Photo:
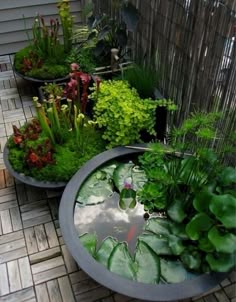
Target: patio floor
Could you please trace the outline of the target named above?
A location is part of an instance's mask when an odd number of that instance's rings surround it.
[[[12,68],[12,56],[0,56],[0,142],[1,146],[0,161],[0,302],[31,302],[35,301],[42,302],[71,302],[75,301],[82,302],[91,302],[95,301],[106,302],[115,302],[138,301],[121,295],[99,285],[78,268],[68,251],[63,241],[58,220],[58,208],[61,192],[43,190],[34,188],[15,181],[4,167],[2,156],[2,151],[7,138],[12,132],[12,125],[23,125],[27,119],[32,118],[33,112],[31,97],[35,92],[30,85],[14,75]],[[225,281],[207,295],[193,299],[197,302],[236,302],[236,270]],[[189,299],[184,301],[193,301]]]

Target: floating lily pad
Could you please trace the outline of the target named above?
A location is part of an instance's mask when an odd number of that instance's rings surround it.
[[[214,246],[217,252],[226,253],[232,253],[236,252],[236,237],[234,234],[230,233],[222,233],[216,228],[218,227],[213,227],[208,233],[208,237],[210,241]]]
[[[98,172],[93,173],[85,182],[80,190],[76,200],[81,206],[98,204],[103,202],[113,194],[113,188],[112,184],[110,180],[106,178],[105,172],[100,171],[96,171]]]
[[[173,255],[180,255],[185,249],[185,245],[184,247],[182,239],[174,235],[170,235],[168,236],[168,240],[169,248],[170,248]]]
[[[188,273],[181,262],[179,261],[170,261],[163,259],[160,260],[161,268],[161,276],[166,282],[171,283],[177,283],[182,282],[188,279],[189,279]]]
[[[225,194],[223,195],[215,195],[212,199],[209,208],[210,206],[210,211],[216,216],[218,220],[222,222],[223,225],[227,228],[236,228],[236,221],[235,217],[236,209],[236,198],[230,194]]]
[[[113,250],[109,258],[108,263],[108,267],[110,271],[119,275],[125,277],[129,279],[135,280],[136,273],[135,272],[135,265],[133,260],[128,250],[127,244],[125,243],[118,243],[114,249]]]
[[[183,201],[179,200],[176,200],[168,207],[167,212],[170,218],[174,221],[178,223],[181,223],[187,215],[184,209],[184,206]]]
[[[148,220],[145,226],[145,230],[148,231],[149,231],[158,235],[167,235],[171,234],[170,230],[170,226],[171,222],[167,219],[163,218],[152,218]]]
[[[108,260],[110,256],[110,255],[114,248],[118,243],[118,242],[115,238],[111,237],[107,237],[102,243],[96,254],[96,260],[105,266],[108,267]]]
[[[143,283],[154,284],[159,282],[160,276],[160,260],[158,256],[149,247],[146,243],[139,240],[137,244],[135,256],[135,261],[137,269],[136,278],[136,280]]]
[[[200,214],[195,215],[187,225],[186,227],[186,231],[188,235],[191,240],[197,240],[199,239],[202,232],[207,231],[209,230],[212,225],[213,221],[212,220],[207,214],[203,213],[198,213]]]
[[[84,233],[86,234],[84,234],[79,237],[81,242],[87,251],[93,256],[95,255],[96,251],[97,238],[96,234]]]
[[[219,272],[227,272],[232,269],[236,264],[236,255],[234,254],[227,254],[219,253],[216,255],[212,254],[208,254],[206,257],[206,261],[207,261],[212,271]]]
[[[139,236],[139,240],[140,240],[144,242],[158,255],[171,255],[172,253],[172,252],[169,246],[169,242],[167,237],[153,234],[143,234]]]

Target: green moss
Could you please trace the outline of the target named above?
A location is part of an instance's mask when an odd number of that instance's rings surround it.
[[[41,133],[39,139],[35,141],[27,141],[27,145],[23,150],[12,142],[12,139],[9,139],[8,143],[9,151],[9,160],[14,170],[20,173],[24,173],[26,175],[31,176],[38,180],[57,181],[69,181],[70,179],[78,170],[83,164],[97,154],[105,150],[105,145],[103,141],[99,132],[88,133],[88,137],[83,155],[76,147],[75,142],[75,138],[73,132],[67,135],[67,140],[65,144],[61,145],[57,145],[54,147],[55,151],[53,158],[55,160],[55,164],[49,164],[41,169],[37,168],[28,167],[25,158],[25,152],[24,150],[30,147],[36,148],[36,146],[41,144],[46,138],[43,133]]]

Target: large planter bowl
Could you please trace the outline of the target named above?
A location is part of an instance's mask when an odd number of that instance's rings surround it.
[[[63,237],[70,252],[80,267],[90,276],[99,283],[117,292],[131,297],[149,301],[175,301],[180,299],[184,299],[200,295],[218,285],[223,280],[226,278],[227,274],[221,273],[217,273],[203,274],[193,279],[176,284],[146,284],[129,280],[111,272],[104,266],[99,263],[89,254],[80,241],[78,232],[74,223],[75,203],[77,193],[86,179],[98,168],[111,160],[116,160],[125,156],[128,158],[142,153],[144,151],[125,147],[118,147],[102,153],[96,156],[85,164],[72,178],[67,185],[65,189],[60,203],[59,216],[60,225]]]
[[[13,70],[15,74],[26,81],[28,81],[32,84],[36,86],[41,86],[45,84],[46,83],[60,83],[68,81],[70,77],[69,75],[64,76],[64,77],[53,79],[39,79],[27,76],[23,74],[15,69],[14,64],[13,66]]]
[[[21,182],[22,182],[28,185],[45,189],[58,189],[63,188],[65,187],[67,183],[65,182],[57,182],[45,181],[41,181],[29,176],[27,176],[21,173],[16,172],[12,167],[11,164],[8,159],[9,150],[7,146],[8,145],[5,145],[3,153],[3,157],[4,163],[7,169],[12,176]]]

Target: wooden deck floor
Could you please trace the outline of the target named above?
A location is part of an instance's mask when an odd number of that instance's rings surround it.
[[[31,302],[35,301],[42,302],[71,302],[75,301],[82,302],[91,302],[95,301],[106,302],[116,302],[137,301],[113,292],[99,285],[79,269],[67,250],[62,238],[58,221],[58,208],[61,192],[47,191],[34,188],[15,181],[5,168],[2,159],[2,151],[7,138],[12,132],[12,125],[21,125],[34,114],[31,100],[31,96],[35,93],[29,85],[13,74],[10,56],[1,56],[0,61],[0,142],[1,146],[0,159],[0,302]],[[210,293],[202,297],[192,299],[197,302],[236,302],[236,272],[234,271],[229,277]]]

